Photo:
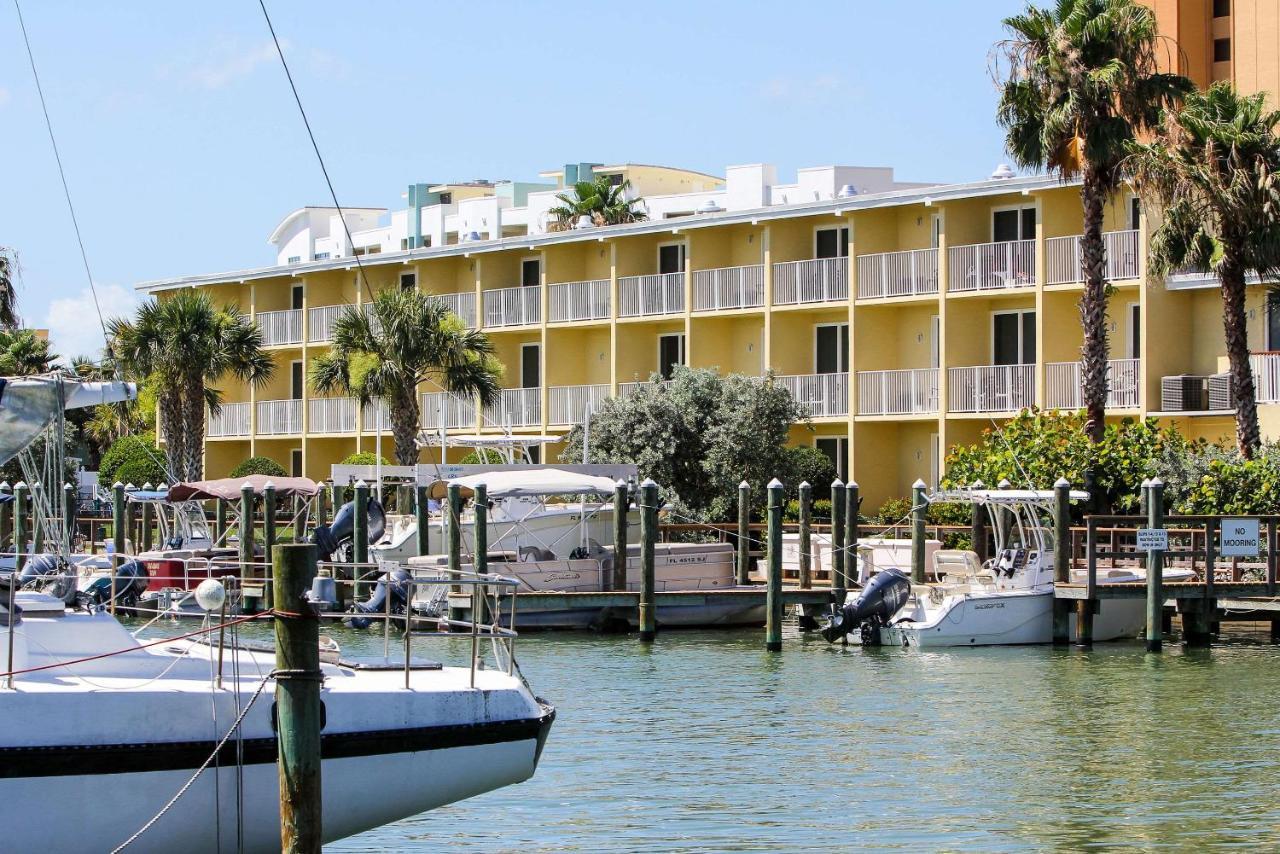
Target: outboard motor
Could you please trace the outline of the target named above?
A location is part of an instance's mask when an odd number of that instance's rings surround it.
[[[355,502],[351,501],[344,504],[336,513],[332,524],[328,526],[317,526],[311,541],[317,546],[319,560],[332,560],[335,553],[352,542],[354,530],[355,512]],[[369,545],[377,542],[383,535],[385,528],[385,512],[378,499],[370,497],[366,507],[366,527]]]
[[[409,581],[412,577],[408,570],[397,568],[389,573],[385,573],[377,582],[372,594],[364,603],[355,603],[350,611],[354,614],[384,614],[388,613],[387,596],[391,597],[390,614],[404,614],[408,604]],[[352,628],[361,629],[369,627],[373,621],[368,618],[353,616],[347,621]]]
[[[116,568],[116,604],[118,608],[133,609],[138,605],[141,596],[147,589],[149,582],[149,574],[141,561],[131,560]],[[79,600],[87,606],[101,607],[108,604],[111,598],[112,578],[100,576],[92,579],[79,594]]]
[[[861,638],[864,645],[878,645],[880,637],[879,631],[905,603],[909,597],[911,584],[908,576],[896,568],[888,568],[875,575],[861,594],[853,602],[834,610],[826,627],[822,630],[822,635],[830,644],[856,630],[861,631]]]

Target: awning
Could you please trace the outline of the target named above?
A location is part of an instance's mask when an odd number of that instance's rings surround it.
[[[489,498],[518,497],[529,497],[568,494],[612,495],[616,484],[612,478],[580,474],[560,469],[548,468],[521,467],[517,469],[464,476],[447,481],[437,481],[429,488],[429,497],[443,501],[447,496],[447,485],[454,484],[461,486],[463,497],[471,497],[476,485],[485,484]]]
[[[274,485],[276,497],[289,497],[298,496],[309,498],[317,494],[320,489],[319,485],[308,478],[276,477],[255,474],[240,478],[229,478],[176,484],[170,487],[167,495],[168,501],[177,501],[219,499],[234,501],[241,497],[241,488],[246,483],[252,486],[254,495],[261,496],[264,488],[268,483]]]

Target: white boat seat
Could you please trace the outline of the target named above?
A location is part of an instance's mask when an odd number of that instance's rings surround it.
[[[988,570],[983,569],[976,553],[969,550],[957,550],[940,550],[934,553],[934,573],[939,576],[945,575],[949,580],[963,581],[977,578],[984,572],[994,580],[994,575]]]

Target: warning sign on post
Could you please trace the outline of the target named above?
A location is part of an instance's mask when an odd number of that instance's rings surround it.
[[[1152,551],[1168,551],[1168,533],[1166,529],[1147,529],[1137,529],[1137,545],[1139,550]]]
[[[1256,557],[1260,550],[1259,540],[1260,524],[1258,519],[1222,519],[1220,525],[1220,544],[1219,553],[1225,557]]]

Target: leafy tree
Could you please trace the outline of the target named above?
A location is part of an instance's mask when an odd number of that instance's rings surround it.
[[[48,340],[37,337],[33,329],[13,329],[0,327],[0,376],[30,376],[49,373],[54,370],[54,363],[60,356],[50,352],[50,344]]]
[[[630,180],[625,180],[618,184],[613,184],[609,176],[600,176],[591,181],[580,181],[575,183],[571,192],[556,194],[560,205],[550,208],[548,213],[555,218],[559,227],[565,229],[574,227],[582,216],[588,216],[594,225],[600,226],[642,221],[648,218],[642,209],[643,199],[639,197],[628,199],[627,194],[631,187]]]
[[[182,480],[199,480],[202,471],[206,408],[215,413],[221,408],[222,395],[213,385],[228,375],[259,386],[268,380],[276,368],[271,356],[263,348],[260,328],[232,306],[217,307],[206,292],[183,290],[161,300],[150,300],[139,308],[133,320],[115,318],[108,323],[113,351],[126,372],[134,377],[145,377],[155,392],[170,472]]]
[[[16,281],[20,274],[20,267],[16,251],[6,247],[0,246],[0,329],[11,330],[17,327],[20,321],[16,308]]]
[[[246,459],[235,467],[229,474],[229,478],[240,478],[255,474],[271,477],[287,477],[287,471],[273,459],[262,456],[255,456]]]
[[[1090,441],[1103,441],[1107,392],[1107,289],[1102,231],[1104,205],[1122,183],[1128,144],[1157,125],[1162,109],[1173,105],[1192,85],[1185,77],[1157,72],[1158,34],[1154,12],[1134,0],[1059,0],[1052,10],[1029,5],[1023,14],[1004,19],[1011,37],[996,46],[996,77],[1003,79],[997,119],[1006,130],[1006,148],[1020,167],[1053,171],[1065,178],[1080,178],[1083,219],[1081,250],[1084,289],[1079,305],[1083,331],[1081,385]]]
[[[156,448],[153,433],[130,435],[119,438],[109,446],[102,456],[99,468],[99,482],[106,488],[117,482],[130,483],[140,487],[147,483],[157,486],[168,481],[164,466],[162,453]]]
[[[785,451],[784,473],[783,480],[787,487],[789,495],[798,496],[798,487],[801,482],[808,482],[812,488],[812,495],[815,503],[820,500],[830,500],[831,485],[838,475],[836,465],[826,453],[813,446],[790,446]]]
[[[1153,269],[1161,274],[1185,264],[1215,272],[1221,281],[1224,334],[1236,407],[1236,446],[1245,459],[1251,458],[1261,445],[1254,379],[1250,364],[1246,322],[1246,276],[1251,272],[1270,278],[1280,272],[1280,154],[1280,141],[1276,133],[1280,112],[1265,110],[1263,93],[1240,96],[1229,82],[1217,82],[1205,92],[1188,95],[1180,111],[1168,113],[1154,142],[1132,145],[1140,187],[1156,196],[1164,206],[1164,218],[1152,237],[1150,258]]]
[[[792,425],[806,417],[786,389],[767,380],[735,374],[721,376],[712,369],[675,368],[669,382],[659,383],[659,375],[627,396],[606,400],[590,420],[590,463],[635,463],[642,478],[652,478],[665,490],[667,499],[706,518],[729,518],[736,510],[738,483],[745,478],[752,486],[753,501],[759,507],[765,502],[765,484],[775,476],[786,475],[788,458],[786,445]],[[560,460],[577,462],[582,459],[583,427],[577,426],[570,433]]]
[[[309,384],[320,394],[340,393],[357,398],[364,406],[378,398],[386,403],[390,416],[398,465],[414,465],[418,460],[417,436],[420,417],[418,386],[430,380],[452,393],[477,397],[483,405],[495,403],[500,395],[499,379],[503,369],[495,357],[492,343],[485,334],[470,329],[441,303],[420,291],[395,288],[376,293],[370,314],[350,306],[334,321],[330,350],[312,361]]]
[[[350,454],[339,463],[341,465],[366,465],[371,466],[378,465],[380,461],[382,465],[390,465],[390,462],[384,457],[380,457],[376,454],[372,452],[359,452]]]

